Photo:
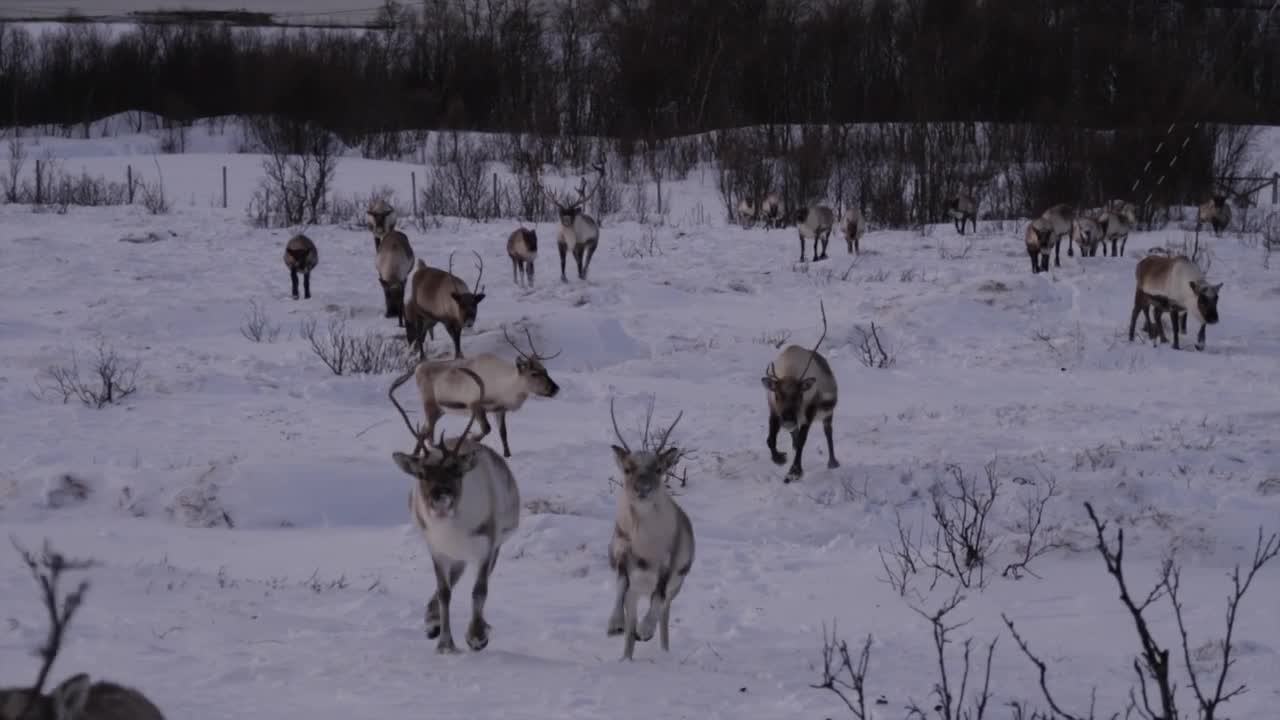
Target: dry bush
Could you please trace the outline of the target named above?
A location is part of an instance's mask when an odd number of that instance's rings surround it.
[[[776,182],[773,166],[766,156],[767,146],[761,129],[743,129],[739,130],[721,130],[714,134],[713,149],[718,169],[718,188],[726,207],[727,219],[731,222],[741,222],[735,211],[740,200],[747,199],[757,207],[764,196],[774,188]]]
[[[249,300],[250,309],[243,319],[240,328],[241,334],[251,342],[259,343],[263,342],[274,343],[279,337],[281,330],[281,325],[272,322],[268,314],[256,300]]]
[[[495,208],[492,180],[488,168],[492,155],[491,149],[477,140],[461,137],[457,132],[438,135],[434,169],[420,199],[423,212],[427,215],[458,217],[479,221],[489,220],[499,215],[502,208]]]
[[[360,336],[349,334],[346,329],[346,321],[339,317],[332,317],[329,322],[327,332],[319,332],[315,318],[304,319],[300,324],[300,336],[307,340],[314,354],[337,376],[356,374],[381,374],[393,372],[401,372],[415,364],[415,360],[407,350],[407,346],[397,339],[389,338],[372,331]]]
[[[872,321],[867,329],[859,325],[854,327],[855,342],[859,360],[865,367],[883,369],[891,367],[896,363],[896,357],[894,353],[886,350],[880,336],[880,331]]]
[[[316,122],[260,115],[249,122],[251,136],[268,152],[262,163],[264,175],[253,195],[248,212],[253,223],[266,228],[318,223],[327,200],[343,146],[335,135]]]
[[[74,397],[89,407],[100,409],[108,405],[120,402],[137,390],[137,376],[140,366],[140,361],[123,357],[103,340],[99,342],[91,359],[88,378],[82,376],[77,352],[73,350],[70,365],[52,365],[36,380],[41,395],[60,396],[64,404]]]

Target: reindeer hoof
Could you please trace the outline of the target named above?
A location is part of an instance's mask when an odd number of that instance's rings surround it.
[[[784,478],[784,484],[789,484],[793,482],[797,482],[802,478],[802,473],[791,472],[787,474]]]
[[[772,461],[777,465],[783,465],[787,459],[787,454],[778,452],[773,452],[771,456]]]
[[[841,464],[834,458],[830,458],[827,464],[828,469],[832,469],[839,468]]]
[[[448,636],[443,636],[437,644],[437,653],[442,655],[447,654],[454,654],[458,652],[453,640]]]
[[[489,632],[490,626],[486,623],[482,621],[473,621],[469,627],[466,639],[469,647],[474,651],[479,651],[484,649],[487,645],[489,641]]]
[[[624,632],[624,628],[621,623],[617,624],[611,624],[607,627],[606,634],[609,637],[614,637],[622,635]]]

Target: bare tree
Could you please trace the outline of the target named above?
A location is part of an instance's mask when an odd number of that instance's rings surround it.
[[[832,691],[846,706],[856,720],[867,720],[865,681],[869,667],[872,636],[868,634],[858,655],[858,659],[854,661],[846,642],[837,638],[837,627],[834,621],[829,637],[824,623],[823,664],[821,682],[810,686],[815,689],[826,689]]]
[[[1040,577],[1029,568],[1032,561],[1056,549],[1064,547],[1066,543],[1044,539],[1043,529],[1045,512],[1048,505],[1058,494],[1056,480],[1051,475],[1040,482],[1033,479],[1015,478],[1013,483],[1034,488],[1032,493],[1023,495],[1020,499],[1021,515],[1009,530],[1018,533],[1018,542],[1021,547],[1021,551],[1017,560],[1007,565],[1001,575],[1019,580],[1023,572],[1037,578]]]
[[[262,163],[265,176],[259,184],[256,200],[267,214],[268,224],[280,226],[319,222],[320,214],[326,202],[336,170],[342,146],[336,136],[316,122],[273,117],[257,117],[250,125],[253,137],[268,152]]]
[[[934,684],[933,692],[937,700],[937,705],[934,709],[941,720],[983,720],[991,697],[990,688],[991,667],[998,637],[988,644],[981,688],[976,697],[970,700],[968,689],[970,674],[973,669],[971,654],[972,648],[972,638],[966,638],[963,643],[962,662],[957,687],[948,667],[946,648],[952,641],[949,635],[969,622],[950,623],[948,616],[965,600],[958,587],[951,597],[932,613],[913,607],[916,612],[930,623],[938,672],[938,681]],[[924,720],[929,715],[913,701],[908,707],[908,717]]]
[[[954,579],[964,588],[985,587],[989,579],[985,571],[995,543],[988,526],[1000,487],[996,471],[996,459],[985,465],[985,488],[979,486],[979,481],[967,477],[959,465],[950,464],[945,467],[954,484],[954,489],[949,489],[941,482],[931,488],[931,515],[936,524],[931,558],[926,561],[928,566],[940,573]]]
[[[74,397],[87,406],[99,409],[122,400],[137,391],[136,380],[141,361],[126,359],[104,341],[99,341],[93,355],[90,380],[81,376],[77,353],[73,350],[70,365],[51,365],[36,382],[42,394],[59,394],[64,403]]]

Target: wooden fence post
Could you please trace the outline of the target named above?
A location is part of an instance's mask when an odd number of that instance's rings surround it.
[[[42,172],[43,166],[41,160],[37,159],[35,165],[36,172],[35,179],[35,204],[39,205],[43,204],[42,179]]]
[[[413,215],[416,219],[418,215],[418,202],[416,186],[416,172],[411,170],[411,192]]]
[[[126,166],[127,192],[128,204],[134,204],[134,186],[131,163]]]
[[[222,178],[222,208],[226,209],[228,205],[227,190],[227,166],[223,165],[221,170]]]
[[[493,200],[494,208],[493,217],[497,219],[500,215],[500,202],[498,180],[498,176],[496,172],[492,174],[493,186]]]
[[[1274,172],[1272,179],[1272,205],[1280,204],[1280,172]]]

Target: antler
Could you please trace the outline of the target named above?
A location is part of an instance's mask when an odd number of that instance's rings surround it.
[[[473,250],[473,254],[476,256],[478,263],[478,273],[472,291],[473,294],[480,294],[484,288],[480,283],[481,277],[482,279],[484,265],[482,256],[477,252]]]
[[[614,410],[614,399],[611,397],[610,404],[610,413],[614,431],[617,438],[622,447],[627,453],[632,452],[619,430],[618,427]]]
[[[797,378],[803,380],[812,362],[814,357],[817,353],[819,347],[827,332],[827,320],[825,312],[825,308],[822,300],[820,300],[820,308],[823,328],[822,333],[815,345],[808,359],[804,368]]]
[[[70,559],[53,550],[46,539],[41,555],[37,556],[20,545],[15,537],[11,535],[11,542],[22,558],[40,587],[42,600],[51,620],[47,642],[38,650],[43,661],[39,673],[25,704],[16,717],[26,717],[32,705],[40,695],[53,664],[61,648],[64,635],[72,617],[81,605],[88,588],[88,581],[81,581],[75,590],[69,593],[63,598],[59,597],[59,582],[64,572],[88,569],[94,565],[92,561]]]
[[[507,327],[503,323],[502,329],[506,342],[523,358],[526,360],[531,360],[532,358],[521,350],[515,342],[510,337],[507,331]]]
[[[416,456],[425,450],[426,439],[420,429],[415,429],[403,407],[399,404],[394,395],[395,390],[416,373],[417,366],[414,367],[396,379],[391,386],[388,392],[388,396],[395,407],[403,419],[407,427],[415,438],[415,446],[412,454]]]
[[[527,326],[523,329],[528,340],[531,354],[527,354],[519,348],[517,344],[511,339],[504,324],[502,328],[505,340],[521,357],[527,360],[540,362],[553,359],[561,354],[563,349],[551,355],[542,355],[537,351],[530,332]]]
[[[667,429],[662,433],[660,441],[654,450],[655,454],[661,454],[665,449],[671,433],[682,417],[684,411],[680,411],[675,419]]]

